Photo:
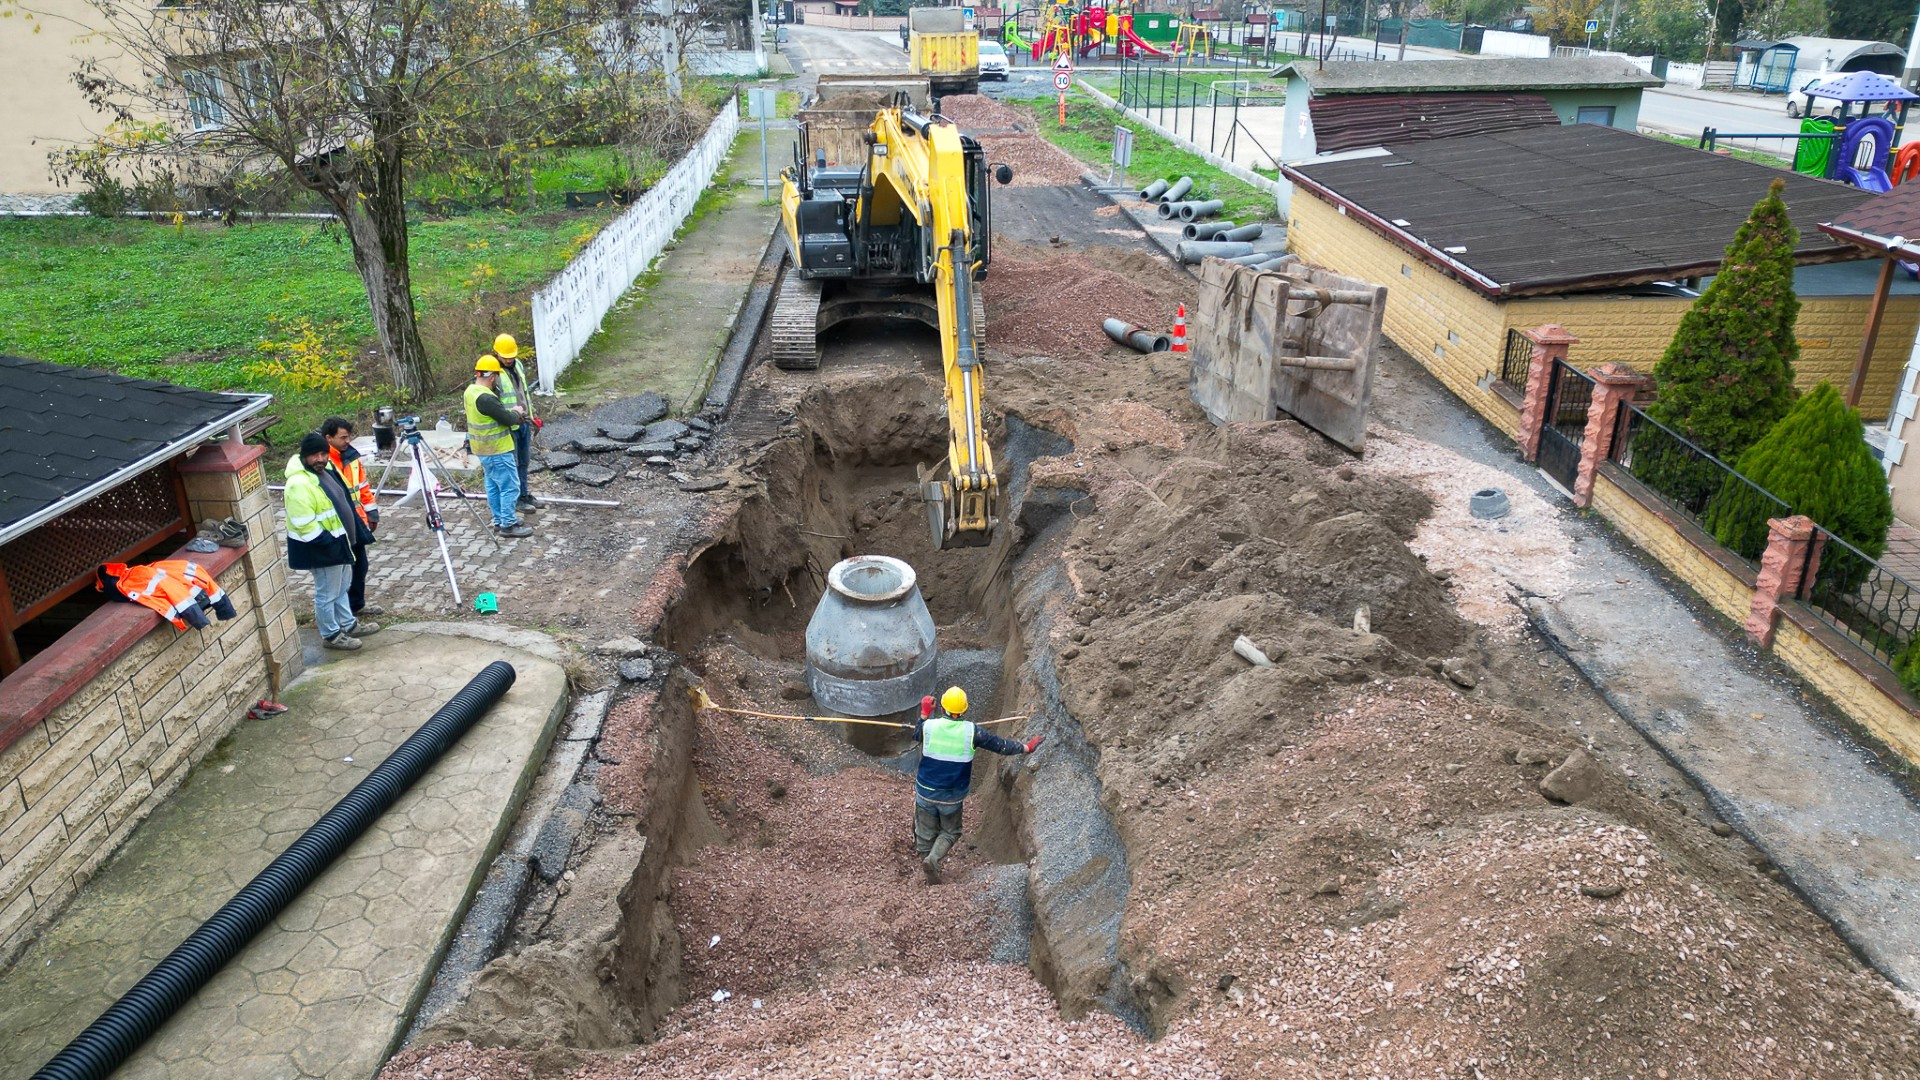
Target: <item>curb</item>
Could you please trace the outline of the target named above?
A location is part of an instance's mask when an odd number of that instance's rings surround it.
[[[777,220],[756,269],[748,296],[735,318],[727,340],[722,349],[703,407],[716,410],[723,418],[728,411],[747,368],[752,348],[771,310],[771,302],[778,282],[780,265],[785,260],[786,250],[779,220]]]

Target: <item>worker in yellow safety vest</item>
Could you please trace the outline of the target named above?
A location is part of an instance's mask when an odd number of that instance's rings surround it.
[[[352,509],[343,483],[330,466],[329,446],[318,432],[310,432],[302,438],[296,455],[287,462],[284,495],[287,529],[287,568],[310,571],[314,579],[315,624],[327,649],[350,650],[361,648],[356,623],[347,599],[353,564],[352,547],[365,528]],[[377,632],[377,625],[371,624],[359,633]]]
[[[496,356],[487,353],[476,360],[473,380],[464,394],[469,449],[481,462],[495,532],[500,536],[515,538],[531,536],[533,529],[519,521],[517,505],[521,491],[515,456],[514,431],[526,423],[524,413],[509,407],[499,395],[503,368]]]
[[[914,830],[915,851],[921,856],[922,871],[930,885],[940,883],[939,863],[961,835],[963,804],[971,783],[971,769],[976,747],[1002,755],[1031,754],[1042,744],[1042,737],[1035,736],[1023,744],[988,732],[962,717],[968,709],[968,698],[962,687],[949,687],[940,698],[941,715],[931,715],[930,702],[923,707],[923,718],[914,735],[921,744],[921,759],[916,776]]]
[[[373,488],[368,479],[364,459],[352,445],[355,432],[354,424],[344,417],[332,416],[323,421],[319,431],[330,448],[331,466],[348,492],[350,505],[370,535],[379,527],[380,513]],[[373,541],[369,539],[364,543],[355,543],[352,579],[348,593],[349,604],[356,619],[385,615],[384,607],[366,602],[366,585],[369,568],[368,547]]]
[[[534,435],[542,428],[542,421],[533,414],[532,401],[526,370],[518,364],[520,350],[514,335],[502,333],[494,341],[493,354],[501,363],[503,371],[497,394],[508,408],[520,412],[527,421],[513,431],[516,468],[520,486],[520,494],[516,502],[516,510],[521,514],[537,512],[542,504],[531,492],[530,483],[531,450]]]

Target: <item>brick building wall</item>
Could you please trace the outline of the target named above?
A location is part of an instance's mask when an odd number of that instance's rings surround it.
[[[1604,466],[1595,479],[1591,508],[1601,514],[1634,544],[1657,559],[1723,615],[1744,625],[1753,604],[1754,584],[1729,571],[1695,544],[1671,521],[1654,512],[1618,484]]]
[[[270,696],[300,671],[301,648],[274,526],[274,508],[257,462],[260,448],[206,449],[181,467],[195,519],[234,516],[247,523],[253,545],[205,556],[177,553],[209,568],[233,602],[237,618],[212,623],[206,630],[179,631],[142,606],[109,603],[0,686],[7,712],[35,704],[22,685],[63,686],[44,718],[0,751],[0,966],[10,962],[131,833],[242,718],[253,701]]]

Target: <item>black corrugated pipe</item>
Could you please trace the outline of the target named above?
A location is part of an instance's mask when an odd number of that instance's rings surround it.
[[[517,677],[511,664],[496,660],[484,669],[300,837],[33,1076],[35,1080],[104,1080],[332,863],[506,693]]]

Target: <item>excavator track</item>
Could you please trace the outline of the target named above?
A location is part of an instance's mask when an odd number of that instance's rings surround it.
[[[796,270],[790,267],[782,282],[769,321],[772,358],[777,367],[788,370],[813,370],[819,368],[818,319],[822,298],[821,282],[802,280]]]

